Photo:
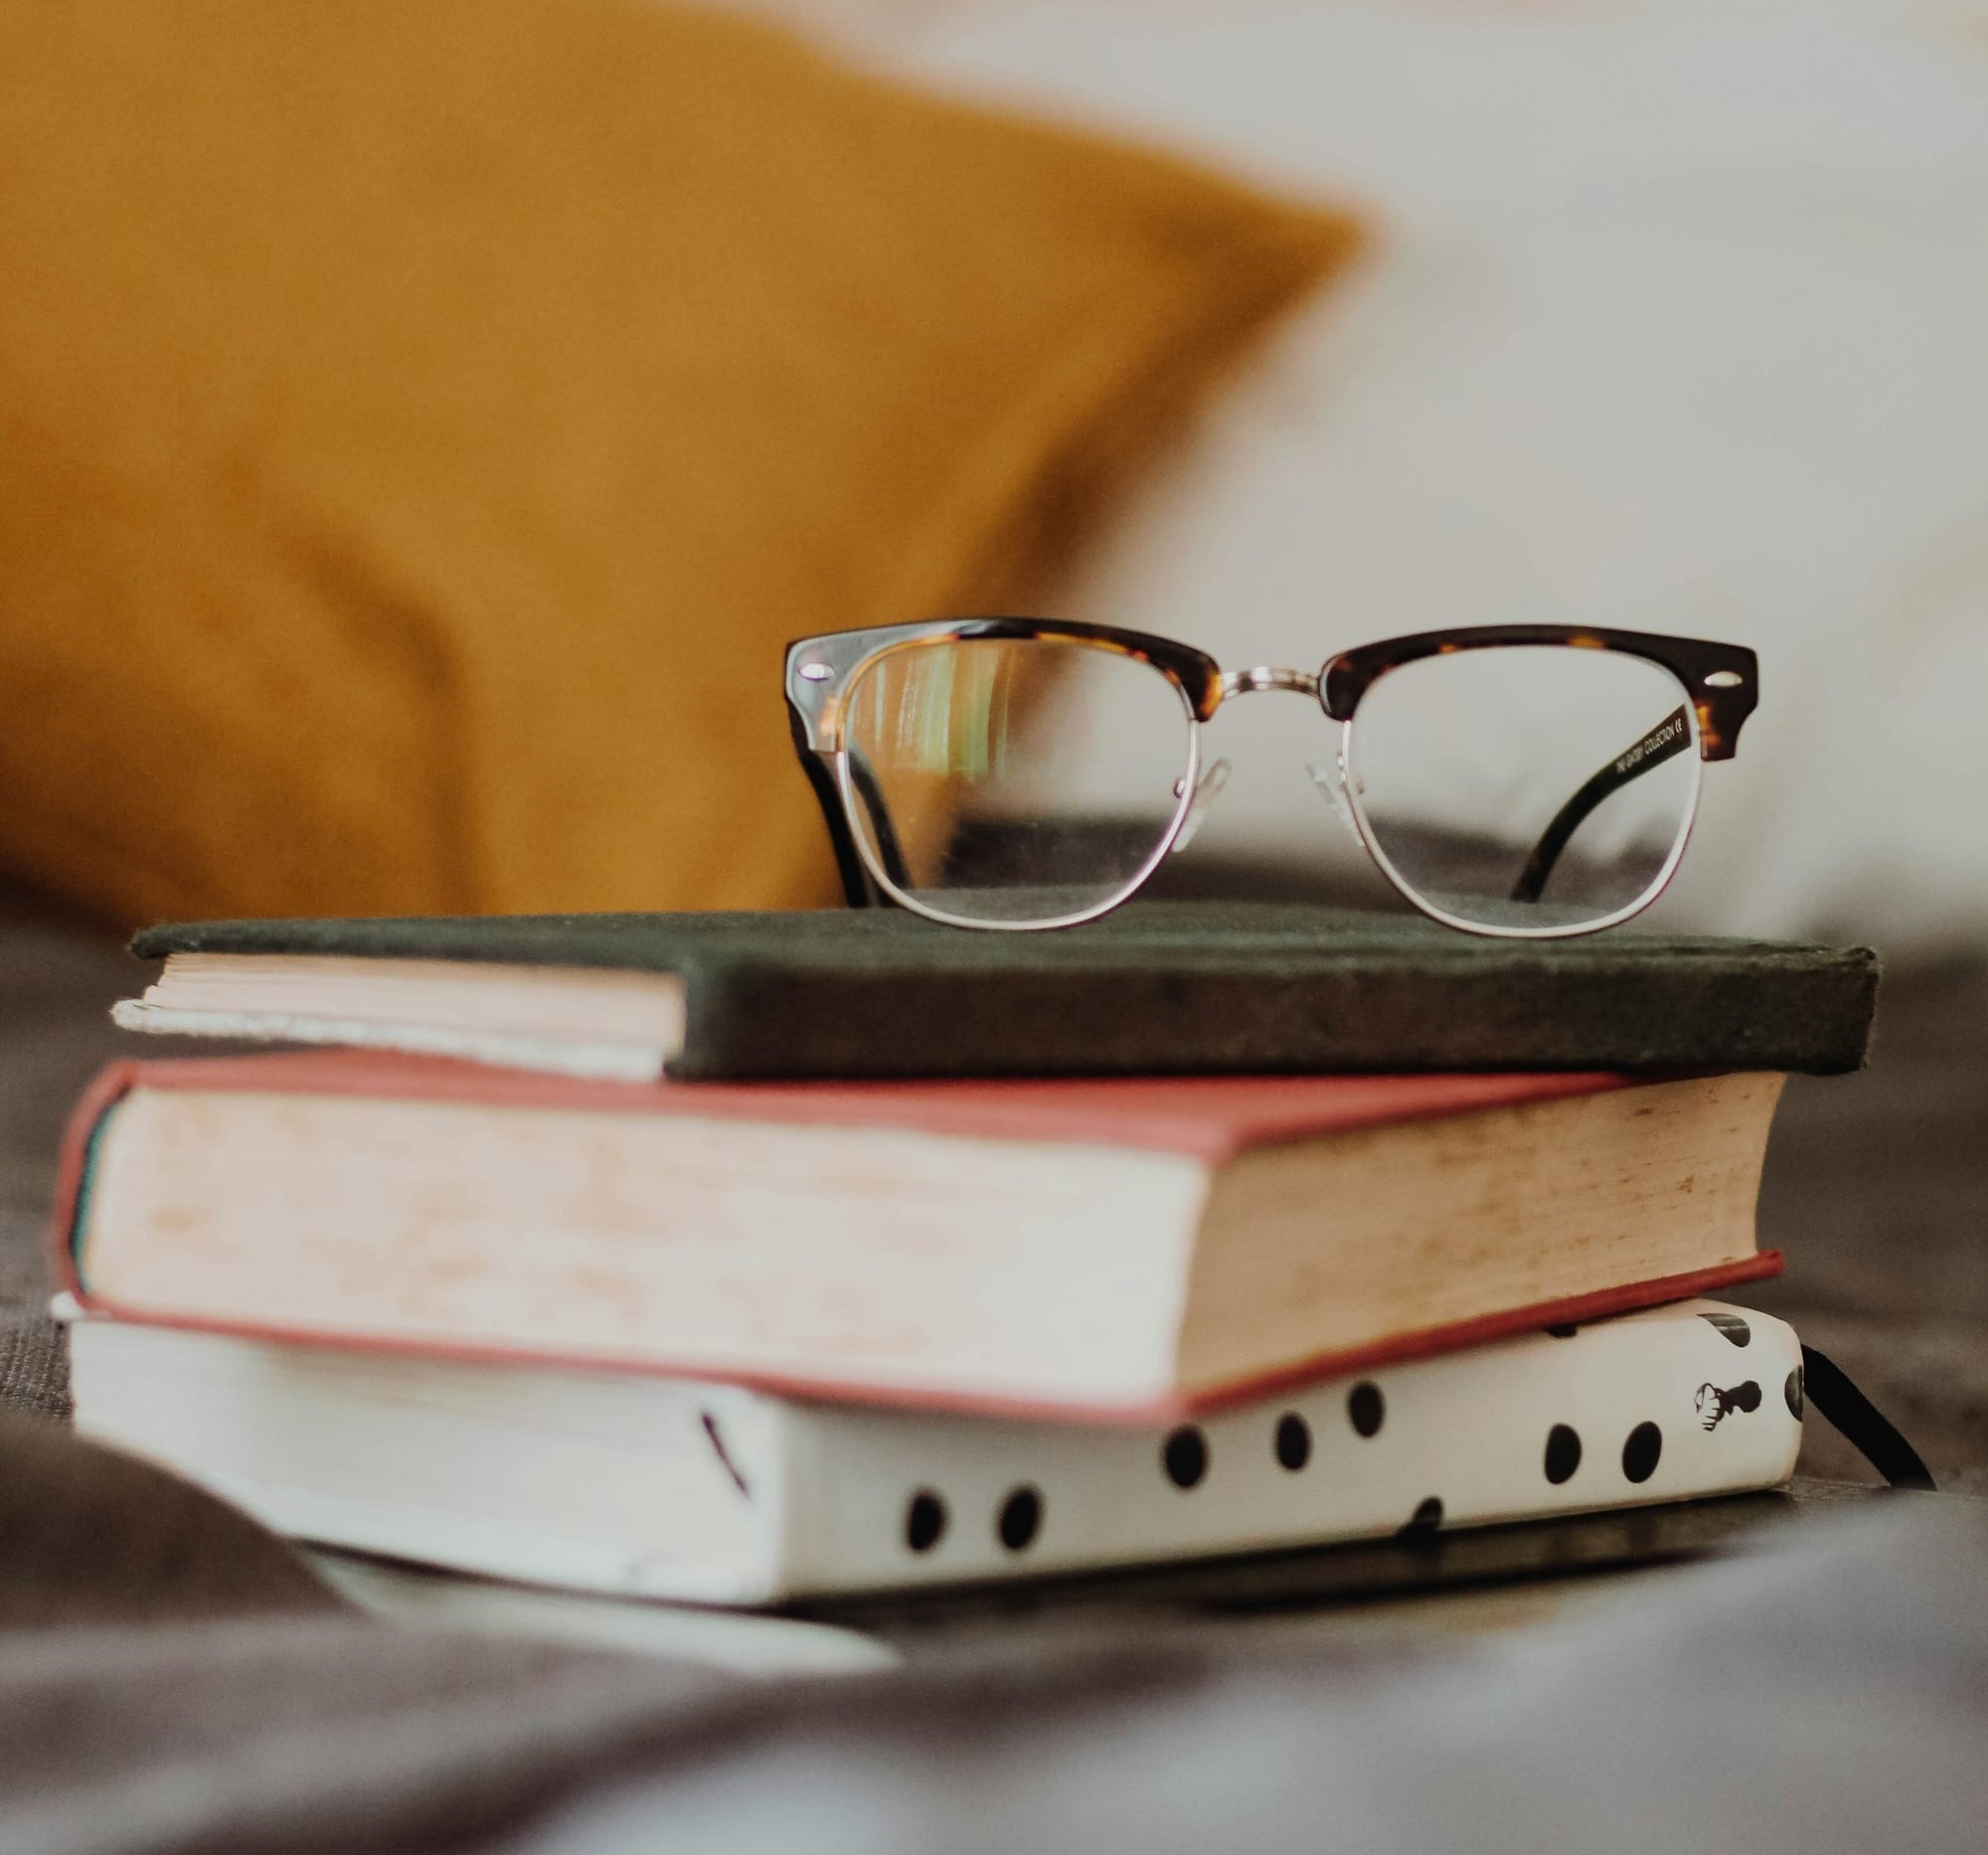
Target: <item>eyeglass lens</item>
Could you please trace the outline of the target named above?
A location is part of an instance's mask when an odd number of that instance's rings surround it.
[[[1089,914],[1123,899],[1161,852],[1186,801],[1196,750],[1192,715],[1180,689],[1153,665],[1113,650],[1048,639],[960,639],[901,647],[877,659],[848,689],[844,737],[847,809],[874,862],[907,898],[947,919],[974,924],[1047,923]]]
[[[1663,667],[1625,653],[1563,646],[1502,646],[1458,651],[1397,666],[1370,686],[1353,719],[1348,768],[1352,800],[1377,851],[1398,882],[1438,913],[1473,926],[1502,929],[1565,930],[1605,920],[1642,902],[1666,877],[1692,820],[1700,774],[1695,717],[1683,686]]]

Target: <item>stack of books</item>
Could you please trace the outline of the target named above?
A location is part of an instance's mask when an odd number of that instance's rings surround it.
[[[631,1596],[747,1604],[1387,1537],[1773,1486],[1793,1470],[1803,1407],[1799,1345],[1783,1322],[1709,1298],[1780,1266],[1755,1244],[1754,1196],[1782,1075],[1854,1068],[1864,1054],[1877,975],[1864,951],[1639,936],[1514,948],[1406,923],[1147,904],[1069,935],[970,935],[891,914],[203,925],[139,936],[164,973],[117,1014],[131,1028],[328,1047],[114,1065],[78,1110],[57,1232],[79,1427],[199,1481],[300,1539],[500,1578]]]

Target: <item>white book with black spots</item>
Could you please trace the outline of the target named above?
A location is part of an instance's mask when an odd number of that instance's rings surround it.
[[[1791,1475],[1801,1435],[1802,1366],[1797,1336],[1782,1320],[1711,1300],[1695,1300],[1318,1383],[1176,1427],[1094,1426],[805,1402],[722,1384],[300,1346],[94,1318],[76,1319],[72,1335],[76,1421],[83,1433],[167,1466],[295,1538],[511,1580],[632,1597],[756,1605],[818,1595],[994,1580],[1386,1537],[1767,1488]]]

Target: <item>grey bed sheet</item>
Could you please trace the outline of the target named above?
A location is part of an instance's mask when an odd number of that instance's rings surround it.
[[[42,1245],[57,1128],[89,1071],[121,1045],[101,1014],[134,974],[111,941],[16,905],[0,909],[0,1850],[28,1855],[476,1850],[515,1855],[609,1855],[648,1850],[1389,1850],[1735,1849],[1757,1855],[1889,1847],[1978,1849],[1988,1805],[1988,1502],[1900,1495],[1850,1516],[1787,1527],[1742,1558],[1650,1575],[1551,1621],[1492,1637],[1327,1638],[1295,1618],[1239,1627],[1194,1618],[966,1629],[910,1668],[754,1682],[692,1662],[398,1628],[349,1611],[282,1545],[194,1491],[68,1435],[61,1342],[43,1316]],[[1946,1486],[1988,1488],[1988,974],[1958,965],[1890,981],[1874,1071],[1855,1080],[1793,1085],[1762,1203],[1765,1236],[1790,1254],[1788,1278],[1756,1293],[1839,1359],[1912,1436]],[[1811,1424],[1804,1467],[1869,1479],[1856,1458]]]
[[[1655,1574],[1523,1630],[1406,1640],[1128,1613],[1061,1628],[972,1629],[900,1669],[755,1681],[705,1666],[521,1640],[399,1629],[343,1610],[271,1540],[215,1502],[39,1419],[0,1420],[0,1848],[23,1855],[646,1855],[662,1849],[767,1855],[1067,1850],[1105,1855],[1184,1851],[1735,1851],[1737,1855],[1977,1850],[1988,1808],[1988,1502],[1938,1495],[1880,1496],[1846,1519],[1780,1528],[1746,1556]]]

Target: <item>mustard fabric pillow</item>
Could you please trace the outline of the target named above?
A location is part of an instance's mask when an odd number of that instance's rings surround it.
[[[796,633],[1016,602],[1122,468],[1248,335],[1350,252],[1347,221],[1270,201],[1180,163],[959,106],[842,70],[774,30],[691,9],[590,0],[455,0],[277,6],[258,0],[0,1],[0,865],[115,917],[788,905],[830,898],[829,862],[779,704],[779,647]]]

